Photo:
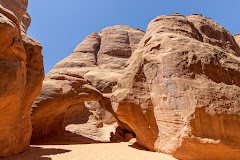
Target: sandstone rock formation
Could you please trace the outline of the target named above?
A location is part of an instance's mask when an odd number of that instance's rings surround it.
[[[112,110],[111,104],[109,98],[107,98],[116,84],[128,59],[137,46],[144,34],[144,32],[138,29],[133,29],[132,27],[120,25],[122,26],[107,27],[98,33],[94,32],[83,40],[76,48],[71,55],[56,64],[54,68],[46,75],[41,93],[37,98],[32,108],[32,112],[33,134],[32,141],[36,141],[40,138],[58,134],[64,129],[91,139],[104,141],[109,140],[110,132],[114,131],[116,127],[116,120],[121,124],[122,123],[114,118],[115,114]],[[107,112],[105,110],[112,112],[113,116]]]
[[[0,157],[4,157],[24,151],[29,145],[32,129],[30,113],[30,109],[33,102],[40,91],[44,75],[43,62],[43,58],[41,53],[42,47],[40,43],[26,35],[26,31],[31,21],[30,17],[26,12],[28,0],[0,0],[0,24],[1,28],[0,33],[0,71],[1,75],[0,84],[0,101],[1,105],[0,110]]]
[[[235,40],[238,45],[240,46],[240,33],[239,33],[235,35],[234,36]]]
[[[145,34],[134,53],[130,58],[114,92],[111,98],[113,109],[118,119],[129,126],[135,133],[139,144],[151,150],[170,154],[177,158],[186,160],[195,159],[226,159],[237,160],[240,156],[240,103],[239,99],[240,95],[240,50],[232,35],[226,30],[218,24],[210,19],[199,15],[192,15],[185,17],[179,14],[164,16],[160,16],[151,21]]]
[[[136,134],[138,143],[149,150],[170,154],[179,159],[230,159],[237,160],[240,156],[240,103],[239,99],[240,93],[240,59],[239,34],[233,36],[224,28],[210,19],[196,14],[185,17],[179,14],[158,17],[150,22],[146,34],[142,31],[128,26],[120,26],[108,27],[97,33],[93,33],[85,38],[76,48],[71,55],[61,61],[46,75],[41,92],[32,106],[33,142],[43,138],[56,135],[65,130],[98,141],[105,141],[109,138],[110,134],[117,127],[116,122],[120,125],[116,130],[116,134],[111,134],[113,140],[124,140],[124,135],[128,140]],[[30,38],[26,37],[29,43],[25,43],[25,50],[30,52],[32,46],[39,46],[31,43]],[[25,24],[29,23],[27,13],[21,21]],[[23,40],[25,36],[26,25],[22,25]],[[33,59],[28,61],[35,62]]]

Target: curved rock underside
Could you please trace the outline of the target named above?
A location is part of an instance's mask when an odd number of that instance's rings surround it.
[[[161,152],[172,155],[177,158],[182,159],[232,159],[237,160],[240,156],[240,81],[240,52],[239,47],[230,33],[218,24],[210,19],[199,15],[192,15],[185,17],[179,14],[164,16],[160,16],[150,22],[145,35],[129,60],[125,69],[111,98],[113,109],[119,120],[127,124],[136,134],[138,143],[153,151]]]
[[[40,43],[26,35],[26,31],[31,21],[30,16],[26,12],[28,0],[0,0],[0,38],[0,73],[1,77],[0,82],[0,101],[1,105],[0,110],[0,157],[4,157],[24,151],[29,145],[32,129],[30,113],[30,109],[33,102],[40,91],[44,75],[43,62],[43,58],[41,53],[42,47]]]
[[[32,141],[33,143],[42,138],[56,135],[60,133],[65,129],[72,132],[94,140],[103,141],[109,140],[110,132],[114,132],[116,127],[116,120],[121,126],[121,123],[112,110],[110,99],[107,98],[116,84],[128,59],[136,48],[141,39],[144,35],[143,31],[128,26],[120,25],[121,26],[108,27],[97,33],[94,32],[83,40],[76,48],[71,55],[59,62],[54,67],[46,76],[43,82],[42,90],[33,105],[31,114],[33,126],[33,132]],[[104,111],[107,110],[112,112],[113,116],[108,112]]]

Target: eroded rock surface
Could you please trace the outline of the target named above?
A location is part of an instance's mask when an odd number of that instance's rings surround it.
[[[0,101],[1,105],[0,110],[0,157],[4,157],[13,154],[17,154],[25,150],[29,144],[32,131],[32,127],[30,113],[30,109],[33,102],[40,91],[44,75],[43,62],[43,58],[41,53],[42,47],[40,43],[25,34],[31,20],[29,16],[26,12],[28,0],[0,0],[0,28],[1,26],[0,35],[0,71],[1,75],[0,84]]]
[[[238,45],[240,46],[240,33],[239,33],[235,35],[234,36],[235,40]]]
[[[151,150],[170,154],[179,159],[239,159],[240,155],[240,103],[239,99],[240,95],[240,57],[239,47],[230,33],[218,24],[209,19],[200,15],[192,15],[185,17],[179,14],[164,16],[160,16],[150,22],[145,35],[129,60],[121,78],[119,79],[117,87],[111,98],[113,109],[118,119],[129,126],[135,133],[139,144]]]
[[[81,103],[70,106],[65,113],[64,121],[63,122],[63,126],[65,126],[65,130],[78,135],[89,138],[96,141],[109,141],[110,133],[115,131],[117,124],[115,119],[110,113],[103,110],[97,101],[86,101]]]
[[[144,32],[138,29],[134,29],[130,26],[120,26],[108,27],[97,33],[94,32],[85,38],[76,48],[71,55],[56,64],[54,68],[47,74],[43,83],[43,87],[41,92],[34,104],[32,108],[33,135],[32,140],[37,140],[41,137],[46,137],[58,134],[64,129],[91,139],[104,141],[109,140],[110,132],[114,131],[117,125],[116,122],[122,123],[119,120],[114,118],[115,114],[112,110],[111,104],[108,96],[116,85],[118,80],[122,74],[122,71],[127,61],[137,46],[144,34]],[[112,115],[104,110],[108,110],[114,114]]]

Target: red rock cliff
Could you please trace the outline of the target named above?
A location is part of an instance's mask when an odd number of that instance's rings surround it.
[[[117,88],[111,97],[113,108],[119,120],[127,124],[136,133],[138,142],[140,144],[151,150],[170,154],[179,159],[190,159],[194,160],[199,159],[239,159],[240,155],[240,103],[239,99],[240,95],[240,52],[239,47],[230,33],[218,24],[209,19],[200,15],[192,15],[187,17],[177,14],[161,16],[151,21],[145,35],[129,60],[121,78],[119,79]]]
[[[43,62],[43,58],[41,53],[42,47],[40,43],[25,34],[31,20],[29,16],[26,12],[28,1],[26,0],[0,0],[0,28],[1,26],[0,35],[0,76],[1,74],[0,83],[0,104],[1,102],[0,111],[0,157],[18,153],[23,151],[28,147],[32,131],[32,127],[30,113],[30,109],[33,102],[40,91],[44,75]]]

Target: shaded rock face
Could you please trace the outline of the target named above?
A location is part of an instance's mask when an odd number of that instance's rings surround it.
[[[122,73],[124,66],[131,55],[144,35],[144,32],[131,27],[122,25],[122,26],[107,27],[98,33],[93,32],[93,33],[85,38],[76,48],[71,55],[56,64],[52,70],[46,75],[41,92],[34,103],[31,114],[33,126],[33,134],[32,141],[39,140],[40,138],[58,134],[64,129],[91,139],[104,141],[109,140],[110,132],[114,131],[116,127],[116,121],[121,122],[117,119],[114,118],[115,114],[112,110],[110,100],[108,96],[112,91]],[[112,115],[104,110],[108,110],[114,114]]]
[[[116,120],[114,118],[110,113],[103,110],[97,101],[86,101],[81,103],[70,106],[65,113],[64,121],[63,122],[63,126],[65,126],[65,130],[78,135],[89,138],[96,141],[109,141],[111,131],[112,132],[114,132],[117,126]]]
[[[39,96],[37,98],[32,107],[31,115],[32,119],[33,131],[32,140],[37,140],[40,138],[53,136],[57,134],[62,131],[63,127],[62,126],[65,114],[66,109],[72,105],[77,104],[84,101],[90,100],[97,101],[101,100],[102,96],[100,92],[90,85],[90,82],[79,76],[72,74],[73,75],[67,74],[69,75],[59,75],[59,77],[54,77],[48,78],[47,76],[43,82],[43,86]]]
[[[8,156],[12,154],[16,154],[23,151],[28,147],[32,131],[30,112],[31,105],[41,89],[42,82],[44,75],[43,62],[43,58],[41,53],[42,47],[40,43],[26,35],[26,31],[31,21],[30,17],[26,12],[27,4],[28,0],[0,0],[0,28],[1,26],[0,35],[0,70],[1,74],[0,85],[0,101],[1,105],[0,110],[0,157]]]
[[[151,150],[170,154],[177,158],[182,159],[239,159],[240,155],[240,103],[239,99],[240,93],[240,56],[239,47],[231,34],[218,24],[207,18],[197,15],[192,15],[187,17],[177,14],[161,16],[151,21],[145,34],[134,53],[130,58],[114,92],[111,98],[113,110],[119,120],[128,125],[136,134],[138,143]]]

